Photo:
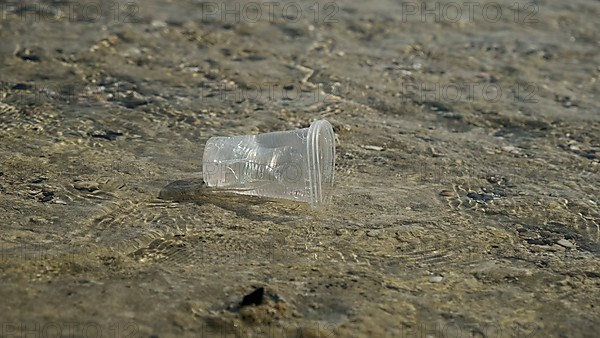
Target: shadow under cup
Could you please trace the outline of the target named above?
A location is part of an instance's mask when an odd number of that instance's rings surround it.
[[[325,120],[319,120],[312,123],[310,127],[291,131],[275,132],[262,134],[227,137],[211,137],[206,144],[203,157],[203,179],[207,186],[241,194],[306,202],[315,206],[327,203],[330,199],[334,180],[335,160],[335,136],[331,124]]]

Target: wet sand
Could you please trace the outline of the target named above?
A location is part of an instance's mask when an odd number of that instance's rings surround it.
[[[278,3],[272,7],[250,2],[215,2],[150,0],[139,3],[87,2],[57,5],[49,1],[0,2],[0,314],[0,336],[44,335],[122,337],[178,336],[305,337],[471,337],[595,337],[600,330],[600,173],[600,110],[599,97],[600,3],[592,1],[558,1],[477,3],[472,12],[464,3],[427,2],[424,13],[420,2],[360,2]],[[302,128],[323,117],[333,124],[337,138],[336,183],[332,202],[326,209],[313,209],[303,204],[207,193],[201,185],[202,151],[208,137],[249,134]],[[243,298],[262,287],[263,295],[254,297]]]

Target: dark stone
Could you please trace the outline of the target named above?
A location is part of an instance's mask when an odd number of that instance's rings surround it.
[[[592,278],[600,278],[600,273],[593,271],[587,271],[584,273],[587,277]]]
[[[542,239],[528,239],[527,242],[528,244],[539,245],[546,245],[546,241]]]
[[[243,297],[243,299],[241,303],[240,304],[241,307],[252,305],[260,305],[263,303],[264,297],[264,287],[260,287],[255,290],[251,293]]]
[[[17,52],[16,56],[20,58],[25,61],[40,62],[41,58],[38,54],[31,50],[26,48],[23,48]]]
[[[490,201],[494,199],[494,196],[491,194],[486,193],[482,194],[477,193],[473,192],[469,192],[466,196],[478,202],[486,202]]]
[[[448,112],[442,112],[441,116],[444,118],[454,120],[462,120],[463,118],[463,116],[462,115],[458,113]]]
[[[102,138],[107,140],[112,141],[116,140],[118,136],[122,136],[124,134],[123,133],[111,131],[109,130],[110,131],[102,132],[96,132],[90,133],[90,136],[93,137],[98,138]]]
[[[482,189],[484,193],[480,195],[482,195],[484,200],[488,199],[489,200],[500,197],[506,197],[507,195],[505,191],[503,190],[492,188],[487,188],[483,187]]]
[[[505,191],[499,190],[494,190],[493,194],[500,197],[506,197],[507,195]]]
[[[262,61],[267,59],[266,57],[259,55],[249,55],[246,59],[250,61]]]
[[[206,184],[204,183],[202,179],[191,179],[189,180],[181,180],[175,181],[170,183],[161,190],[158,197],[160,199],[166,200],[181,201],[192,200],[197,199],[199,194],[203,192],[206,188]]]
[[[556,241],[551,238],[547,237],[543,237],[545,236],[542,233],[542,238],[537,237],[534,237],[526,239],[526,240],[528,244],[541,245],[551,245],[555,244]],[[531,235],[535,236],[534,234]]]
[[[493,184],[504,185],[507,183],[508,179],[502,176],[491,175],[486,178],[486,179],[489,183]]]
[[[133,109],[139,106],[148,105],[149,101],[138,94],[134,94],[127,97],[120,102],[127,108],[132,109]]]
[[[12,87],[13,90],[26,90],[30,88],[30,86],[24,83],[18,83],[13,86]]]
[[[42,183],[42,182],[46,180],[46,178],[44,177],[39,177],[31,181],[31,183],[36,184]]]
[[[43,195],[40,199],[41,202],[47,202],[51,201],[54,197],[54,192],[46,191],[42,191]]]
[[[445,112],[449,112],[452,110],[451,107],[443,103],[433,101],[435,102],[426,102],[424,103],[426,107],[428,107],[430,110],[442,113]]]
[[[493,135],[493,136],[498,137],[504,137],[506,135],[510,134],[509,131],[505,130],[500,130],[496,132]]]

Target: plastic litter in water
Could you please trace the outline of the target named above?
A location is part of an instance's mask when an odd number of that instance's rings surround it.
[[[208,187],[240,194],[292,200],[310,203],[315,206],[322,205],[329,201],[334,181],[335,159],[335,136],[331,124],[325,120],[314,121],[308,128],[289,131],[265,133],[266,134],[225,137],[212,137],[207,141],[203,156],[203,179]]]

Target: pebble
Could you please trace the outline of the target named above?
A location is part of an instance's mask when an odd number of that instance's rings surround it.
[[[503,146],[502,149],[503,150],[510,153],[515,154],[519,154],[519,151],[517,147],[511,146]]]
[[[384,148],[379,146],[369,145],[363,145],[362,148],[368,150],[378,151],[382,151],[386,149]]]
[[[379,237],[381,234],[381,230],[370,230],[366,232],[366,235],[369,237]]]
[[[46,224],[50,222],[46,219],[41,217],[33,216],[31,217],[30,218],[30,222],[35,223],[42,224]]]
[[[341,236],[347,235],[349,234],[348,230],[341,228],[337,228],[335,231],[336,235]]]
[[[167,23],[164,21],[158,20],[154,20],[151,22],[151,26],[157,28],[162,28],[167,27]]]
[[[452,197],[456,196],[456,192],[452,190],[445,189],[445,190],[440,191],[439,195],[447,197]]]
[[[565,250],[565,248],[559,245],[555,244],[546,248],[546,251],[553,252],[561,252]]]
[[[74,183],[74,188],[78,190],[86,190],[90,192],[92,192],[96,190],[99,190],[99,185],[97,182],[91,181],[79,181]]]
[[[435,148],[431,146],[429,148],[431,153],[433,157],[445,157],[446,155],[442,153],[437,152]]]
[[[16,54],[16,56],[26,61],[39,62],[41,61],[40,49],[38,48],[31,48],[33,49],[25,48],[21,48]]]
[[[442,282],[443,278],[442,276],[436,275],[437,276],[432,276],[429,278],[429,282],[434,283],[438,283]]]
[[[122,136],[123,135],[121,132],[117,132],[109,130],[107,131],[95,131],[89,134],[91,137],[98,138],[102,138],[107,140],[112,141],[116,140],[118,136]]]
[[[359,237],[365,234],[366,233],[362,230],[358,229],[354,231],[353,234],[355,237]]]
[[[571,242],[565,239],[562,239],[558,241],[557,244],[561,246],[569,249],[574,248],[574,244]]]

